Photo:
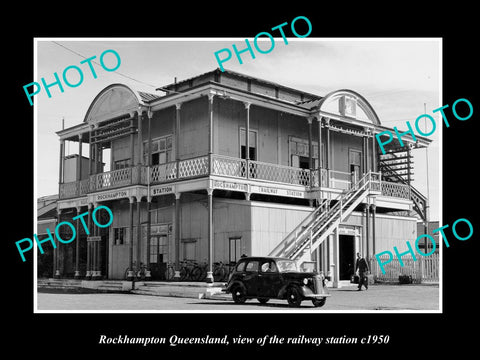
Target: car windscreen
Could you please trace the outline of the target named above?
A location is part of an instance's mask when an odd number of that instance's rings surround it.
[[[296,262],[291,260],[277,260],[276,262],[279,272],[294,272],[298,271],[298,268]]]

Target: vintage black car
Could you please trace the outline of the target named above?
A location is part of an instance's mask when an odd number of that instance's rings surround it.
[[[235,303],[239,304],[243,303],[248,299],[256,298],[262,305],[272,298],[281,299],[286,299],[290,306],[298,307],[304,299],[310,299],[315,307],[319,307],[324,305],[329,294],[326,288],[323,276],[314,272],[303,272],[299,270],[296,262],[290,259],[273,257],[244,257],[238,261],[233,271],[230,275],[225,291],[232,294],[232,297]]]

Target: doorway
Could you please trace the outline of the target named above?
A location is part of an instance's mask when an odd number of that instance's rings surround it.
[[[350,280],[351,275],[353,275],[355,271],[355,236],[351,235],[339,235],[339,280]]]
[[[150,268],[151,272],[152,280],[165,280],[165,275],[166,267],[168,260],[168,234],[157,234],[150,237]]]
[[[352,149],[349,149],[349,170],[352,176],[352,185],[356,184],[360,179],[361,169],[361,155],[362,155],[361,151],[356,150]]]

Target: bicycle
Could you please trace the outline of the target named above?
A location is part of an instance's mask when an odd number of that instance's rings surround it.
[[[225,277],[226,277],[227,271],[225,264],[221,261],[220,262],[216,262],[214,263],[213,276],[214,282],[224,281]]]
[[[193,280],[193,278],[192,274],[194,269],[197,264],[194,260],[188,260],[184,259],[181,263],[180,270],[180,280],[182,281]]]
[[[196,264],[196,265],[192,271],[192,279],[195,281],[205,281],[205,280],[207,276],[208,267],[208,263],[206,262],[204,262],[200,264]]]

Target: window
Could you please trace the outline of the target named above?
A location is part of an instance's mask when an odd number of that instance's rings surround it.
[[[276,272],[278,271],[276,266],[274,262],[270,260],[266,260],[261,266],[261,272],[266,272],[264,273],[272,272]]]
[[[168,239],[167,235],[162,235],[164,236],[160,236],[158,242],[158,250],[159,258],[160,262],[168,262]]]
[[[120,169],[127,168],[129,167],[130,159],[128,158],[129,159],[118,160],[114,162],[114,170],[118,170]]]
[[[155,265],[158,261],[158,237],[154,236],[156,237],[152,237],[150,243],[150,263],[155,263]]]
[[[241,272],[245,270],[245,267],[246,263],[247,262],[243,261],[239,263],[236,268],[236,271]]]
[[[195,260],[196,258],[196,249],[197,239],[184,239],[182,240],[183,246],[183,259],[191,260]]]
[[[278,268],[280,272],[287,272],[291,271],[295,272],[299,270],[298,269],[296,262],[292,260],[278,260],[277,263]]]
[[[152,140],[151,159],[151,164],[155,165],[167,163],[173,161],[173,135],[169,135],[158,138]],[[148,140],[144,144],[144,155],[145,163],[148,163]]]
[[[289,149],[291,165],[289,166],[305,169],[309,168],[309,152],[308,140],[291,136],[289,139]],[[312,141],[312,163],[313,169],[318,169],[319,165],[323,166],[323,158],[322,160],[322,164],[319,164],[318,142]],[[324,154],[324,144],[322,144],[322,154]]]
[[[125,244],[126,236],[126,228],[114,228],[114,244],[117,245],[121,245]]]
[[[247,265],[245,270],[251,272],[257,272],[259,268],[259,262],[255,260],[253,261],[249,261]]]
[[[156,263],[154,264],[168,262],[168,235],[161,235],[159,236],[152,236],[150,242],[150,263]]]
[[[257,132],[254,130],[249,130],[249,159],[252,160],[257,160]],[[245,135],[246,131],[245,128],[240,128],[240,156],[242,159],[246,159],[246,139]]]
[[[238,260],[241,256],[240,243],[241,245],[241,237],[231,237],[233,238],[229,238],[229,261],[232,262],[237,262]]]
[[[349,170],[352,174],[352,183],[356,183],[359,180],[361,168],[361,151],[356,150],[352,149],[349,149]]]

